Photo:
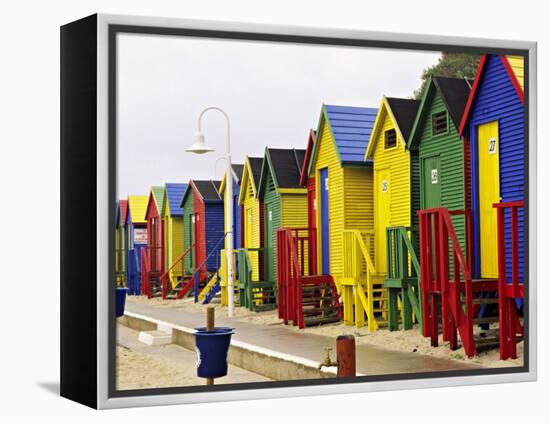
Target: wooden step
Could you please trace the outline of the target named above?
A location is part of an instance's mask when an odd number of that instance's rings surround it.
[[[488,317],[474,318],[473,321],[474,324],[483,324],[494,323],[499,321],[499,317],[497,316],[492,316]]]
[[[474,304],[498,304],[498,298],[476,298],[471,302]]]
[[[321,275],[314,275],[312,276],[304,276],[300,278],[300,281],[302,285],[307,284],[317,284],[315,285],[324,284],[329,284],[333,281],[331,276]]]
[[[325,313],[327,312],[334,311],[338,312],[338,306],[326,306],[328,307],[323,307],[308,309],[303,309],[302,313],[303,311],[304,316],[308,315]]]
[[[476,349],[479,348],[484,348],[491,347],[499,345],[500,342],[498,337],[486,337],[484,338],[477,338],[475,339],[475,343]]]
[[[304,318],[304,322],[305,326],[311,326],[325,324],[330,323],[334,323],[339,321],[338,315],[334,315],[336,316],[319,316]]]
[[[472,279],[472,288],[474,292],[494,292],[498,291],[498,279]],[[462,287],[464,290],[464,285],[462,282]]]

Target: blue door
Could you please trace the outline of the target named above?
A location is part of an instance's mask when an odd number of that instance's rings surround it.
[[[322,273],[326,275],[330,274],[329,244],[329,196],[328,173],[328,168],[320,169],[320,180],[321,184],[320,189],[321,215],[321,225],[322,269]]]

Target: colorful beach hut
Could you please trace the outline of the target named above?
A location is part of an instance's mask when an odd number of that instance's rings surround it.
[[[275,282],[277,277],[276,264],[276,230],[281,227],[307,227],[307,190],[300,185],[300,173],[306,151],[302,149],[279,149],[266,147],[260,178],[258,196],[263,203],[264,215],[264,223],[263,227],[264,237],[265,260],[266,266],[264,280]]]
[[[414,247],[415,227],[417,220],[416,211],[419,207],[420,194],[412,191],[411,180],[418,178],[418,155],[407,148],[407,141],[416,118],[420,101],[409,99],[383,97],[370,138],[365,159],[374,161],[374,266],[377,276],[383,275],[385,279],[384,285],[388,288],[388,325],[390,330],[398,329],[398,302],[401,301],[403,323],[406,329],[412,328],[412,314],[413,308],[416,316],[421,316],[419,278],[420,270]],[[400,264],[404,264],[398,269],[394,268]],[[412,235],[414,242],[409,241]],[[404,245],[405,249],[397,247]]]
[[[183,211],[180,206],[184,193],[187,187],[187,183],[166,183],[165,186],[163,211],[164,231],[164,253],[165,261],[164,266],[165,272],[169,272],[168,276],[173,288],[182,280],[182,273],[183,265],[179,262],[184,251]]]
[[[317,272],[322,275],[331,275],[338,288],[344,305],[344,318],[346,325],[355,322],[358,327],[363,326],[366,312],[370,330],[377,329],[375,311],[383,307],[380,303],[383,294],[380,281],[374,280],[374,275],[359,271],[359,266],[368,272],[369,264],[374,258],[372,247],[372,232],[374,228],[373,201],[373,180],[372,161],[363,161],[377,112],[377,108],[341,106],[337,105],[323,105],[321,111],[308,171],[309,178],[315,180],[315,216],[317,232]]]
[[[185,269],[186,273],[192,274],[199,269],[201,283],[207,278],[210,273],[217,272],[219,267],[219,251],[223,245],[224,233],[224,211],[223,200],[219,195],[220,181],[206,180],[190,180],[181,202],[180,206],[183,210],[184,216],[184,251],[193,246],[193,253],[190,257]]]
[[[160,277],[164,272],[164,222],[163,218],[164,212],[163,208],[164,204],[165,188],[162,186],[153,186],[150,190],[146,214],[148,240],[147,247],[148,263],[146,267],[148,273],[147,278],[148,284],[146,291],[149,297],[156,296],[161,294],[161,288]]]
[[[469,137],[471,152],[474,271],[475,278],[498,278],[498,238],[497,209],[492,206],[497,203],[514,203],[524,200],[525,178],[525,130],[523,57],[488,54],[482,56],[466,108],[463,115],[459,131],[461,135]],[[524,257],[524,216],[522,207],[518,210],[517,237],[519,278],[523,281]],[[512,243],[507,241],[506,256],[507,275],[511,278],[511,267]],[[511,240],[511,215],[508,211],[503,218],[507,236]]]
[[[127,284],[129,289],[129,293],[133,295],[139,295],[142,293],[141,288],[141,271],[142,259],[147,250],[147,223],[145,217],[145,213],[149,197],[146,195],[132,195],[128,197],[128,208],[126,216],[126,228],[128,252],[127,265]]]
[[[258,190],[263,161],[262,157],[247,157],[244,164],[239,195],[238,202],[242,210],[241,243],[241,247],[248,249],[260,249],[263,245],[263,234],[261,229],[263,226],[263,211],[262,204],[258,196]],[[252,271],[252,278],[258,281],[259,273],[259,259],[258,250],[249,252]]]
[[[420,193],[420,209],[428,209],[442,207],[455,211],[466,211],[470,209],[470,195],[471,191],[470,174],[470,152],[469,137],[460,137],[458,129],[470,92],[472,82],[464,79],[433,77],[428,81],[408,142],[408,149],[417,154],[419,167],[412,180],[412,193]],[[457,237],[462,249],[466,255],[466,214],[456,214],[451,217]]]
[[[517,306],[522,304],[524,293],[524,259],[525,119],[523,85],[523,62],[521,57],[488,54],[481,57],[477,73],[459,125],[459,135],[470,140],[471,202],[473,253],[466,263],[459,258],[461,248],[453,242],[454,225],[449,223],[448,210],[421,210],[422,284],[424,335],[430,336],[432,345],[437,347],[439,314],[448,317],[441,319],[443,340],[449,341],[451,350],[458,348],[457,329],[467,356],[473,357],[479,344],[500,343],[500,359],[516,358],[516,341],[523,331]],[[499,322],[499,338],[475,338],[474,325]],[[450,281],[448,266],[442,265],[447,254],[455,260],[454,269],[459,270]],[[443,243],[443,248],[431,245],[432,233]],[[484,310],[484,304],[498,303],[498,310]],[[440,265],[431,273],[431,265],[438,255]],[[431,221],[439,213],[439,230]],[[431,282],[435,272],[436,289]],[[441,314],[438,309],[437,300],[441,303]]]

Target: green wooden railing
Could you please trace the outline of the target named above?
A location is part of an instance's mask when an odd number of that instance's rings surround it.
[[[410,228],[401,226],[386,228],[386,265],[387,273],[383,284],[388,290],[388,324],[389,330],[397,330],[399,326],[399,303],[401,303],[401,316],[404,329],[411,329],[413,325],[413,313],[422,331],[422,316],[420,282],[420,266],[413,243],[415,231],[410,232]],[[409,232],[413,236],[413,242],[409,236]]]
[[[243,248],[238,250],[239,283],[238,281],[239,293],[239,305],[247,308],[252,311],[262,311],[276,308],[276,286],[275,282],[261,280],[262,269],[265,269],[266,263],[260,266],[262,260],[265,260],[265,248]],[[249,252],[257,252],[258,265],[259,275],[258,279],[253,278],[252,265]]]

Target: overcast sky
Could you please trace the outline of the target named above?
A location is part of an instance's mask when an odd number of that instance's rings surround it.
[[[322,103],[353,106],[378,107],[382,96],[409,97],[420,84],[420,76],[424,68],[437,62],[440,53],[381,49],[351,48],[259,42],[214,40],[199,38],[118,34],[118,120],[117,171],[118,199],[134,194],[147,194],[151,185],[161,185],[165,182],[186,182],[190,179],[221,179],[225,163],[218,159],[226,154],[225,122],[220,114],[210,111],[203,119],[203,128],[208,142],[217,152],[199,156],[184,152],[192,143],[196,131],[198,114],[207,106],[220,106],[230,115],[233,163],[243,163],[245,155],[262,156],[265,146],[305,148],[309,128],[316,128]]]

